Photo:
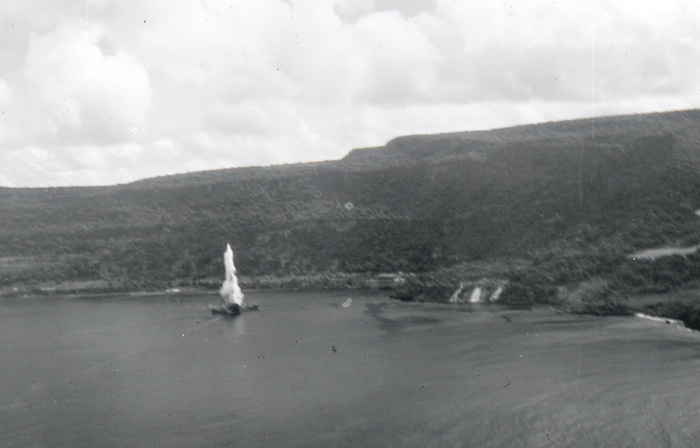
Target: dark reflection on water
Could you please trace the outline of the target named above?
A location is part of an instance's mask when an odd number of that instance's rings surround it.
[[[167,446],[180,447],[247,446],[437,446],[520,447],[660,446],[699,447],[700,364],[698,335],[665,325],[627,318],[578,318],[546,310],[516,311],[493,307],[459,307],[396,303],[373,297],[354,297],[350,308],[339,307],[348,294],[250,294],[263,310],[232,319],[209,316],[206,306],[215,296],[117,297],[94,299],[38,298],[0,300],[0,447],[78,447]]]
[[[408,327],[435,324],[441,322],[438,318],[419,315],[414,315],[391,318],[386,317],[385,310],[388,304],[386,303],[367,303],[365,305],[366,313],[372,317],[378,323],[380,328],[389,332],[396,332]]]

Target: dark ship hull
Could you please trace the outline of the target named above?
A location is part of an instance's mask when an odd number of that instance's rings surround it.
[[[235,317],[239,315],[243,312],[254,311],[259,311],[259,307],[257,304],[240,306],[236,304],[226,305],[214,306],[210,305],[210,310],[213,315],[221,315],[227,317]]]

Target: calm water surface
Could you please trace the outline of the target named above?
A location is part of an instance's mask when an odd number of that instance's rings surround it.
[[[391,303],[378,297],[355,297],[351,308],[339,307],[348,294],[252,293],[249,300],[260,303],[263,311],[231,320],[211,317],[205,307],[217,300],[215,296],[124,297],[92,299],[60,298],[3,299],[0,309],[0,447],[120,447],[301,446],[575,447],[700,447],[700,336],[668,326],[634,319],[574,317],[547,310],[527,311]]]

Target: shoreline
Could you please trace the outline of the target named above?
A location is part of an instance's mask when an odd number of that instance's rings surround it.
[[[634,317],[638,319],[646,320],[658,323],[662,323],[673,327],[678,330],[689,332],[693,333],[700,332],[700,329],[687,326],[683,320],[675,319],[662,316],[655,316],[639,312],[633,314],[633,318]]]
[[[660,316],[655,316],[639,312],[633,314],[633,316],[637,318],[643,319],[666,324],[678,326],[685,328],[687,328],[683,321],[666,317]]]
[[[675,326],[690,331],[700,331],[700,324],[697,320],[695,309],[692,304],[681,298],[671,298],[671,293],[665,294],[664,301],[658,300],[653,303],[644,303],[644,297],[630,298],[624,302],[624,313],[619,309],[612,310],[603,303],[589,303],[590,307],[584,310],[572,308],[571,303],[564,302],[556,303],[534,303],[527,305],[515,303],[501,302],[473,304],[469,303],[450,303],[438,300],[402,300],[392,296],[396,288],[368,287],[366,282],[356,281],[351,283],[332,281],[328,281],[330,276],[305,276],[303,282],[297,277],[288,276],[283,279],[293,279],[292,285],[279,277],[265,276],[266,282],[250,278],[243,285],[245,290],[251,293],[268,291],[280,293],[319,292],[354,293],[382,296],[399,304],[446,305],[446,308],[457,310],[469,309],[475,306],[486,307],[496,305],[507,308],[520,309],[541,306],[549,306],[561,312],[571,314],[581,314],[604,317],[609,316],[626,316]],[[90,281],[82,283],[74,282],[69,285],[61,284],[26,286],[16,286],[0,288],[0,300],[4,298],[22,298],[55,296],[75,298],[91,298],[96,299],[120,296],[139,298],[154,296],[178,296],[192,294],[218,296],[218,285],[212,280],[208,280],[197,286],[183,286],[161,285],[145,288],[130,289],[123,285],[114,285],[110,286]],[[373,275],[350,275],[355,278],[371,279]],[[346,274],[335,277],[345,280],[350,276]],[[700,306],[696,313],[700,315]],[[324,281],[311,281],[320,279]]]
[[[130,289],[124,288],[78,288],[72,289],[24,287],[15,287],[10,290],[0,290],[0,299],[11,298],[47,297],[53,296],[68,297],[92,297],[96,298],[116,296],[135,297],[163,296],[202,295],[210,295],[218,297],[218,288],[187,286],[189,287],[167,288]],[[305,292],[358,292],[368,295],[383,295],[388,297],[387,291],[382,289],[354,287],[323,287],[319,286],[303,287],[245,287],[246,293],[271,292],[288,292],[292,293]]]

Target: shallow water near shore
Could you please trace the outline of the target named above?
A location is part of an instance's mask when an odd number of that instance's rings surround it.
[[[0,304],[0,447],[241,446],[401,446],[548,447],[573,446],[700,447],[700,334],[640,319],[571,316],[550,310],[509,310],[492,306],[475,307],[396,303],[382,298],[328,293],[252,293],[249,300],[260,304],[262,311],[230,320],[209,315],[206,305],[217,302],[217,296],[183,295],[140,297],[3,299]],[[347,297],[354,298],[349,309],[340,306]]]

